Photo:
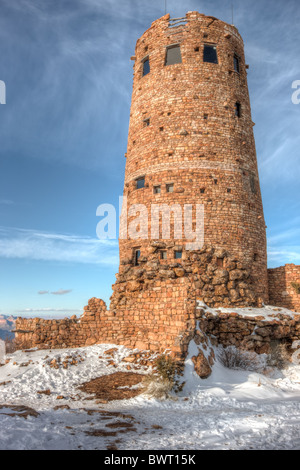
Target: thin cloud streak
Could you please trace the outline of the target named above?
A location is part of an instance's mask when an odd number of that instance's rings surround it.
[[[68,263],[80,263],[102,265],[118,265],[118,245],[117,241],[111,240],[100,240],[95,238],[35,231],[36,230],[10,229],[0,226],[0,257],[4,258],[19,259],[27,259],[39,261],[52,261]]]
[[[72,292],[72,290],[66,290],[60,289],[60,290],[53,292],[50,293],[53,295],[64,295],[68,294]]]

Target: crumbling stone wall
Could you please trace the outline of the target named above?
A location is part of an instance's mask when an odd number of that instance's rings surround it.
[[[196,316],[199,321],[196,333],[201,337],[202,334],[207,334],[210,338],[214,338],[217,344],[221,344],[225,347],[234,345],[238,348],[253,351],[259,354],[270,353],[272,341],[284,342],[290,347],[294,341],[300,340],[300,314],[291,315],[284,313],[280,313],[280,308],[275,309],[274,313],[267,316],[258,315],[254,316],[250,315],[242,315],[235,312],[224,313],[220,312],[216,315],[202,308],[198,308]]]
[[[270,269],[268,270],[270,305],[272,305],[284,307],[296,312],[300,312],[300,265],[288,264],[281,267]]]

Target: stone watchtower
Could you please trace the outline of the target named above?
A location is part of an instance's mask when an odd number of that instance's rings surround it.
[[[197,298],[212,306],[241,306],[258,305],[268,300],[266,236],[251,115],[243,41],[236,28],[215,18],[194,12],[188,12],[184,18],[172,19],[167,15],[155,21],[137,42],[134,59],[134,78],[129,130],[124,191],[125,202],[122,213],[122,230],[120,238],[120,267],[110,307],[129,335],[136,335],[146,346],[159,344],[166,347],[183,335],[188,323],[192,321]],[[192,250],[186,245],[192,241],[186,236],[185,217],[186,205],[191,207],[191,229],[196,231],[198,216],[204,215],[204,245]],[[168,217],[168,209],[171,223],[170,235],[162,232],[164,216]],[[161,213],[158,228],[153,227],[153,214]],[[197,205],[204,209],[197,212]]]

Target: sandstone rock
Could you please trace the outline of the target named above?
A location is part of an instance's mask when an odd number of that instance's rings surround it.
[[[229,279],[230,281],[241,280],[244,278],[244,272],[242,270],[236,269],[229,273]]]
[[[174,271],[177,277],[183,277],[185,274],[185,269],[181,268],[175,268]]]
[[[228,281],[229,274],[227,270],[222,269],[219,269],[215,270],[213,279],[212,280],[212,284],[214,285],[218,285],[227,283]]]
[[[194,364],[195,371],[198,375],[200,378],[204,379],[208,378],[211,374],[212,371],[210,366],[205,356],[204,355],[203,351],[200,350],[198,356],[196,356],[192,357],[192,361]]]

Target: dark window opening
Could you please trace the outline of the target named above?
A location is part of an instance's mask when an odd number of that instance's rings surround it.
[[[204,116],[204,120],[207,120],[208,118],[208,114],[204,114],[203,118]]]
[[[177,259],[182,259],[182,251],[180,250],[176,250],[174,253],[174,258]]]
[[[195,52],[199,52],[200,48],[198,46],[194,48]]]
[[[149,58],[147,58],[143,60],[143,76],[148,75],[146,74],[150,73],[150,65]]]
[[[256,194],[257,190],[256,191],[256,186],[255,177],[254,176],[250,176],[250,184],[251,190],[253,194]]]
[[[217,258],[217,266],[219,267],[223,267],[224,263],[224,262],[223,258]]]
[[[141,189],[145,187],[145,179],[143,176],[142,178],[138,178],[136,181],[136,189]]]
[[[153,189],[154,194],[160,194],[161,192],[161,186],[154,186]]]
[[[258,253],[254,253],[253,259],[255,262],[258,261]]]
[[[134,265],[137,266],[139,265],[139,259],[141,255],[141,253],[140,249],[136,249],[135,251],[134,249]]]
[[[235,53],[234,58],[234,70],[238,73],[240,73],[240,60],[239,58]]]
[[[167,251],[161,251],[160,254],[160,259],[165,260],[167,260]]]
[[[163,132],[164,128],[165,127],[159,127],[159,131],[162,132]]]
[[[166,57],[165,64],[166,66],[175,64],[182,63],[181,51],[180,50],[180,45],[175,45],[167,48],[166,53]]]
[[[201,188],[200,191],[201,194],[204,194],[205,192],[205,188]]]
[[[166,186],[166,190],[168,193],[172,193],[174,190],[174,184],[167,184]]]
[[[146,127],[150,126],[150,118],[145,119],[143,121],[144,127]]]
[[[238,102],[236,102],[235,105],[235,116],[240,117],[241,117],[241,104]]]
[[[217,185],[218,184],[218,180],[216,179],[214,179],[214,184]]]
[[[204,45],[204,50],[203,61],[205,62],[218,64],[217,51],[217,50],[216,46],[206,45]]]
[[[231,189],[229,188],[227,188],[227,193],[231,193]]]

